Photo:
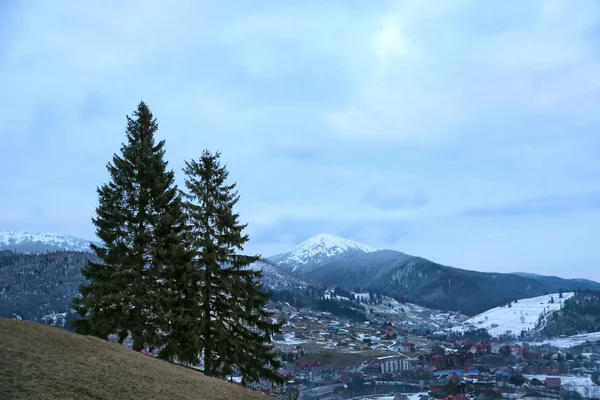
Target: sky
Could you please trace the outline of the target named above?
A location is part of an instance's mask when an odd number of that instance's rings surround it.
[[[33,0],[0,4],[0,229],[59,233],[94,239],[93,217],[97,203],[96,188],[108,180],[106,165],[125,139],[126,115],[131,115],[141,99],[148,104],[159,123],[158,138],[166,140],[166,157],[182,184],[184,160],[198,159],[203,149],[219,150],[242,197],[237,209],[251,239],[245,250],[267,256],[279,253],[320,232],[338,235],[380,248],[395,249],[447,265],[473,270],[510,272],[519,271],[600,280],[600,128],[600,3],[595,0],[415,0],[399,1],[327,0],[117,1]]]

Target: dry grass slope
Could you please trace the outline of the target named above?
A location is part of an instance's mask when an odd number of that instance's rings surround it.
[[[126,399],[196,400],[245,399],[263,399],[267,397],[246,390],[231,383],[207,377],[198,372],[140,354],[96,338],[79,336],[60,329],[30,322],[0,319],[0,399],[18,400],[23,399],[51,400]]]

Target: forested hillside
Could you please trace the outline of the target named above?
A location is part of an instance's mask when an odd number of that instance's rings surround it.
[[[271,301],[277,301],[286,302],[292,306],[299,308],[310,308],[314,310],[333,313],[333,315],[347,317],[359,321],[366,321],[366,309],[363,303],[351,293],[340,288],[335,288],[331,294],[327,296],[324,288],[315,286],[310,286],[304,292],[283,290],[272,292]]]
[[[73,296],[78,293],[78,288],[83,280],[81,269],[93,255],[88,253],[76,252],[56,252],[37,255],[16,253],[11,251],[0,251],[0,317],[14,318],[18,316],[24,319],[40,321],[40,318],[53,312],[65,312],[70,309]]]
[[[584,291],[577,291],[574,296],[564,301],[563,307],[559,310],[555,311],[547,318],[546,323],[542,330],[543,334],[549,337],[556,337],[562,335],[574,335],[582,333],[596,332],[600,331],[600,291],[595,291],[588,290]]]

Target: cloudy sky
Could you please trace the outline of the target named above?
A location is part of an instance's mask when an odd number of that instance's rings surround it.
[[[324,231],[383,248],[396,249],[451,266],[488,271],[521,271],[600,279],[600,51],[600,4],[595,0],[420,0],[408,1],[318,0],[126,1],[32,1],[0,3],[0,230],[50,231],[93,239],[92,218],[97,201],[95,188],[107,180],[106,164],[124,139],[126,118],[143,98],[160,122],[159,137],[166,140],[167,159],[182,179],[182,161],[200,156],[202,149],[220,150],[243,197],[238,210],[249,227],[251,242],[247,249],[268,256]]]

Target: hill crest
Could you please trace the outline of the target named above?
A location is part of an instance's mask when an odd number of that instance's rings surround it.
[[[64,330],[31,322],[0,318],[0,336],[2,343],[0,351],[0,397],[16,400],[34,399],[57,400],[137,399],[210,400],[243,399],[264,399],[265,397],[229,382],[205,376],[200,372],[150,357],[94,337],[77,335]]]

